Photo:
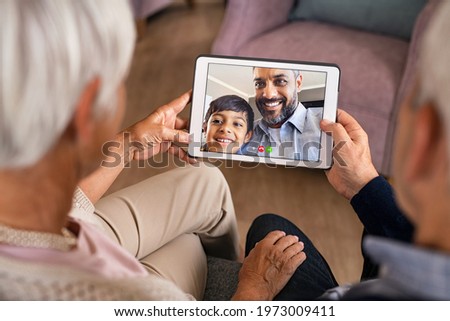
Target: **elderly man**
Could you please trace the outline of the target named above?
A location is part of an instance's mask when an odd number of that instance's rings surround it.
[[[376,172],[372,163],[366,134],[354,119],[343,111],[338,111],[338,123],[321,122],[323,131],[331,132],[336,143],[345,142],[339,154],[346,164],[336,162],[327,174],[328,179],[338,192],[349,199],[364,226],[366,236],[362,245],[365,259],[362,282],[353,286],[339,287],[327,263],[304,234],[290,222],[276,215],[265,215],[256,219],[249,231],[247,253],[264,234],[273,229],[281,229],[287,233],[297,235],[305,244],[305,252],[308,258],[297,270],[292,278],[277,298],[285,300],[301,299],[394,300],[450,300],[450,104],[450,44],[447,40],[450,32],[450,1],[442,1],[424,39],[417,74],[417,83],[403,103],[399,115],[395,143],[393,168],[396,198],[390,185]]]
[[[245,154],[285,158],[299,160],[317,161],[319,156],[321,131],[319,125],[323,112],[323,107],[312,107],[307,109],[299,102],[298,95],[301,89],[303,79],[301,73],[296,70],[290,70],[266,68],[254,68],[255,103],[262,117],[255,124],[252,138],[244,150]]]

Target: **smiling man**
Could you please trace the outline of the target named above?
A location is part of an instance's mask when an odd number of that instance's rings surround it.
[[[255,122],[253,136],[247,148],[245,153],[261,156],[280,157],[299,160],[317,161],[319,157],[321,131],[319,125],[323,112],[323,107],[305,108],[299,100],[298,95],[301,89],[303,78],[299,71],[293,70],[262,68],[254,68],[255,103],[262,117]]]

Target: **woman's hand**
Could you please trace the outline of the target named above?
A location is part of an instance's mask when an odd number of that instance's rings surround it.
[[[144,119],[136,123],[123,131],[121,135],[128,135],[131,142],[125,152],[125,161],[140,160],[146,160],[161,152],[168,152],[177,156],[186,162],[195,163],[195,159],[190,158],[185,151],[173,143],[186,144],[189,142],[189,135],[186,131],[188,122],[178,117],[178,115],[186,106],[190,102],[191,96],[191,90],[178,98],[156,110]]]
[[[297,236],[287,235],[281,231],[274,231],[269,234],[255,246],[244,260],[243,265],[239,274],[239,283],[236,293],[233,297],[233,300],[272,300],[284,287],[297,269],[306,258],[306,254],[303,251],[304,245],[299,241]]]
[[[339,193],[349,200],[363,188],[369,181],[378,176],[378,174],[372,162],[371,157],[367,134],[353,117],[344,111],[339,109],[336,123],[323,120],[320,125],[322,130],[332,134],[335,146],[333,150],[334,163],[331,169],[325,173],[330,183],[335,189]]]
[[[187,127],[187,121],[179,118],[178,115],[186,106],[190,102],[191,92],[187,92],[178,98],[167,104],[159,108],[144,119],[131,126],[125,130],[116,135],[115,140],[105,143],[103,147],[103,151],[105,158],[100,167],[94,172],[79,183],[79,186],[90,200],[93,204],[98,201],[110,187],[114,181],[129,162],[133,160],[145,160],[161,152],[167,151],[190,163],[196,163],[195,159],[189,157],[185,151],[173,143],[182,144],[189,143],[189,134],[184,131]]]

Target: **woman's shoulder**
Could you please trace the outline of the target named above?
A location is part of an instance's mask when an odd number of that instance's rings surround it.
[[[110,279],[94,275],[66,266],[53,265],[42,263],[32,263],[17,259],[0,256],[0,300],[126,300],[192,300],[191,296],[183,292],[171,282],[153,275],[142,277]]]

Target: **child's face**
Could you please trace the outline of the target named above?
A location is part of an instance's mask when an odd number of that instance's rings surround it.
[[[243,144],[248,142],[251,137],[252,132],[247,132],[248,127],[247,120],[245,113],[227,110],[217,112],[211,115],[207,123],[206,136],[208,151],[217,152],[221,152],[236,153]]]

